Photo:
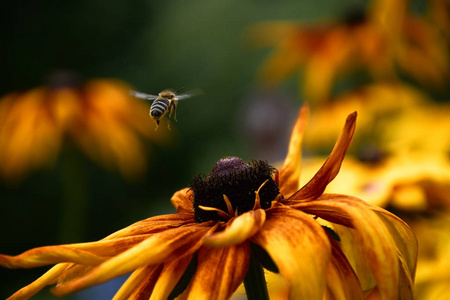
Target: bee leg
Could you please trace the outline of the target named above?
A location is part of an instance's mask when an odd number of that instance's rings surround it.
[[[178,121],[176,117],[176,109],[175,106],[173,111],[174,117],[174,119],[177,123]]]
[[[174,119],[177,123],[178,121],[176,117],[176,104],[174,104],[173,107],[173,108]]]
[[[159,126],[159,120],[154,119],[156,120],[154,120],[156,126],[155,128],[155,132],[158,128]]]
[[[170,123],[170,117],[171,115],[169,110],[169,114],[167,116],[167,122],[168,120],[167,125],[168,129],[171,130]]]

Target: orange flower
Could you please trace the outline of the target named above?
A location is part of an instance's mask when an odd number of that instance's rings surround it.
[[[65,77],[56,77],[55,82],[49,87],[39,87],[25,93],[12,93],[3,97],[0,102],[0,171],[0,176],[5,180],[14,182],[23,177],[26,173],[49,164],[55,161],[62,145],[65,135],[69,136],[91,159],[108,169],[116,169],[127,177],[132,177],[140,174],[145,171],[146,161],[144,146],[138,135],[151,139],[156,139],[151,122],[148,118],[146,105],[129,97],[129,87],[122,82],[110,80],[93,80],[81,86],[77,85],[73,82],[67,82]]]
[[[331,154],[311,181],[299,189],[301,146],[308,108],[303,107],[292,134],[287,157],[279,172],[263,161],[254,161],[248,164],[235,157],[222,158],[207,176],[198,176],[192,182],[191,189],[185,188],[175,193],[171,200],[177,210],[176,214],[153,217],[136,223],[97,242],[43,247],[30,250],[18,256],[0,255],[0,265],[10,268],[28,268],[51,264],[57,264],[36,281],[15,293],[10,299],[28,298],[47,285],[57,283],[52,292],[56,295],[61,296],[108,280],[121,275],[133,272],[117,293],[114,299],[160,299],[173,298],[181,294],[180,299],[228,299],[243,281],[250,299],[264,299],[249,293],[252,289],[252,277],[261,275],[262,267],[279,273],[288,281],[291,299],[321,299],[325,296],[338,299],[363,299],[365,295],[378,296],[382,299],[413,299],[412,287],[414,278],[417,249],[415,237],[407,225],[395,215],[350,196],[322,193],[338,172],[355,130],[356,113],[349,115],[344,128]]]
[[[398,73],[406,73],[422,84],[444,86],[448,77],[450,64],[448,48],[443,37],[425,18],[414,17],[408,14],[407,1],[399,0],[390,1],[376,0],[371,3],[367,12],[351,13],[343,20],[331,22],[323,22],[316,25],[306,25],[293,22],[265,22],[252,27],[248,32],[248,38],[257,46],[274,46],[275,49],[264,64],[260,73],[261,80],[266,84],[275,86],[297,70],[301,71],[301,89],[306,99],[314,101],[323,101],[328,99],[336,81],[345,74],[357,71],[367,71],[376,79],[388,80],[395,79]]]
[[[378,28],[362,19],[356,19],[340,23],[335,22],[313,26],[307,26],[292,22],[277,23],[272,21],[256,25],[251,28],[248,35],[250,39],[256,44],[267,46],[275,44],[276,48],[264,64],[260,73],[260,81],[273,86],[279,85],[283,79],[298,70],[303,72],[301,88],[304,94],[305,98],[316,101],[326,100],[329,96],[337,77],[346,72],[365,66],[370,66],[374,73],[380,73],[381,68],[385,74],[390,67],[386,58],[386,46],[382,35]]]

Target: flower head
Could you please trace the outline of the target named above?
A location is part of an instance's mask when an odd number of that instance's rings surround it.
[[[304,106],[294,128],[284,166],[278,171],[263,161],[246,162],[233,156],[219,160],[210,173],[195,178],[190,186],[175,193],[171,200],[177,210],[176,214],[153,217],[136,223],[96,242],[35,248],[17,256],[0,255],[0,265],[11,268],[26,268],[52,264],[57,264],[38,280],[14,294],[12,298],[29,297],[46,285],[57,283],[52,290],[55,295],[64,295],[108,280],[117,276],[133,272],[117,293],[115,299],[125,299],[129,297],[159,299],[173,298],[181,293],[186,299],[228,299],[243,281],[248,282],[250,271],[256,264],[283,276],[289,285],[291,299],[322,299],[325,295],[340,299],[363,299],[365,294],[380,295],[380,299],[412,299],[412,285],[414,278],[417,247],[414,235],[405,223],[390,213],[350,196],[323,193],[327,185],[337,174],[355,130],[356,113],[349,115],[342,133],[329,157],[311,181],[299,189],[301,145],[308,109]]]
[[[84,84],[72,75],[64,73],[58,73],[53,76],[49,85],[45,87],[39,87],[25,93],[12,93],[3,97],[0,102],[0,171],[0,178],[13,182],[20,179],[27,173],[50,164],[56,160],[66,135],[90,158],[107,169],[116,169],[128,178],[141,174],[145,169],[146,156],[144,146],[139,136],[143,136],[153,140],[159,140],[151,129],[152,124],[148,120],[146,105],[129,97],[129,87],[122,82],[111,80],[92,80]]]

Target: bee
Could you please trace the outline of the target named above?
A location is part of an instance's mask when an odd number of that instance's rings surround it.
[[[135,91],[131,90],[130,94],[137,98],[153,101],[150,108],[149,114],[154,121],[156,125],[155,131],[157,130],[160,122],[160,119],[167,115],[168,123],[168,127],[170,131],[170,119],[173,115],[174,120],[177,121],[176,116],[176,108],[179,100],[183,100],[203,93],[199,90],[196,90],[183,94],[178,95],[179,90],[176,91],[172,89],[165,89],[157,95],[153,95]]]

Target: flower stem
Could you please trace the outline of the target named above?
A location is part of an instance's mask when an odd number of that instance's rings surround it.
[[[246,292],[248,300],[269,300],[269,298],[266,281],[265,280],[264,272],[263,268],[257,259],[251,254],[249,269],[244,280],[244,285]]]
[[[63,169],[62,183],[63,189],[61,215],[61,223],[59,227],[59,243],[67,243],[80,242],[85,239],[88,202],[86,183],[86,176],[82,159],[77,151],[72,144],[66,144],[64,154],[62,157]]]

